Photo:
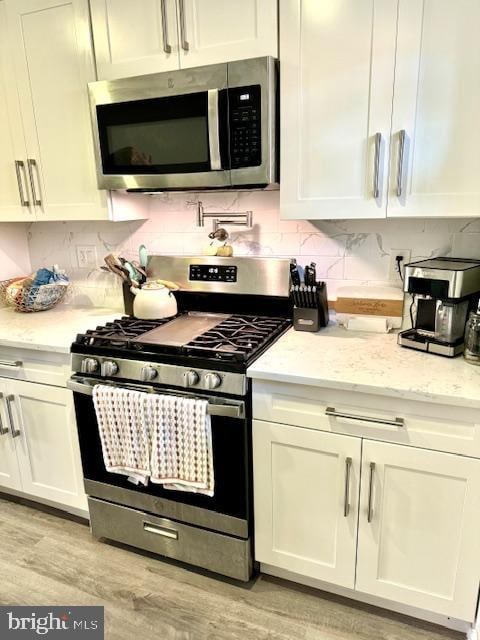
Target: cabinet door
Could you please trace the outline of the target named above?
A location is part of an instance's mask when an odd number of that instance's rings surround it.
[[[354,586],[361,440],[353,437],[333,434],[268,422],[254,421],[253,430],[254,490],[255,506],[255,560],[301,574],[351,588]]]
[[[363,448],[356,589],[361,591],[398,602],[468,621],[474,620],[479,586],[478,570],[480,565],[480,460],[397,445],[368,441],[364,441]]]
[[[278,57],[277,16],[277,0],[207,0],[177,0],[180,50],[180,67],[185,68],[264,56]]]
[[[0,381],[0,489],[4,488],[11,489],[21,490],[22,488],[14,440],[7,410],[6,398],[8,394],[6,384]]]
[[[352,218],[384,218],[386,214],[388,164],[394,67],[397,0],[280,0],[281,116],[281,217],[286,218],[319,219]]]
[[[100,81],[172,70],[179,68],[179,54],[177,34],[177,21],[175,0],[98,0],[90,0],[97,74]]]
[[[480,112],[480,48],[478,44],[480,21],[480,3],[476,0],[460,0],[453,2],[446,0],[399,0],[398,40],[392,125],[392,154],[388,216],[435,216],[462,217],[480,215],[480,130],[477,116]]]
[[[19,106],[14,77],[14,71],[6,40],[7,33],[4,1],[0,1],[0,147],[1,151],[0,160],[0,221],[31,221],[35,220],[34,211],[31,205],[26,178],[25,167],[26,150],[19,110]]]
[[[95,79],[89,23],[88,0],[67,0],[60,3],[56,0],[5,0],[9,32],[9,50],[15,61],[16,77],[27,146],[29,177],[32,188],[32,198],[36,203],[37,220],[102,219],[108,216],[105,194],[97,189],[87,87],[87,82]]]
[[[72,392],[65,389],[21,381],[9,381],[8,386],[9,393],[13,395],[12,408],[15,427],[20,431],[20,436],[16,439],[17,451],[24,492],[32,496],[54,501],[60,505],[67,505],[86,510],[87,504],[83,486],[83,478],[76,427]]]

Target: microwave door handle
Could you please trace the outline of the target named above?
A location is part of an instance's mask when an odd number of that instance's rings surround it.
[[[208,130],[209,140],[210,162],[210,167],[212,171],[218,170],[222,170],[220,151],[219,117],[219,111],[218,100],[219,94],[218,89],[208,90]]]

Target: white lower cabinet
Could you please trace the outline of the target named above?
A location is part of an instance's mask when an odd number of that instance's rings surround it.
[[[20,472],[16,453],[15,444],[8,417],[6,401],[7,393],[7,385],[0,381],[0,488],[20,490],[21,486]]]
[[[480,459],[374,440],[367,438],[322,431],[317,427],[308,428],[254,419],[253,438],[256,560],[268,566],[292,573],[292,579],[304,577],[341,586],[368,597],[375,596],[380,604],[390,601],[412,613],[423,611],[471,623],[475,620],[480,576]],[[260,406],[254,392],[254,406]]]
[[[256,541],[256,559],[300,574],[353,588],[355,577],[355,568],[361,440],[357,438],[254,420],[253,434]]]
[[[55,503],[60,507],[64,506],[87,511],[87,502],[83,487],[82,472],[76,426],[72,393],[67,389],[17,380],[8,380],[0,383],[0,390],[3,395],[0,399],[0,414],[4,428],[0,440],[0,450],[4,455],[0,455],[0,488],[15,489],[31,497]]]
[[[380,442],[364,441],[363,447],[356,589],[360,591],[464,620],[474,620],[479,586],[480,552],[479,523],[480,505],[480,460]]]

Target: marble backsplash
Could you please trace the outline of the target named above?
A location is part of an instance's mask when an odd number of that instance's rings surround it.
[[[196,226],[196,205],[200,198],[206,211],[253,211],[253,228],[227,227],[236,255],[277,256],[295,257],[300,264],[316,261],[318,277],[327,282],[329,298],[334,299],[337,286],[348,284],[388,284],[391,249],[410,249],[412,259],[441,255],[480,257],[480,219],[430,220],[420,219],[416,220],[302,221],[286,221],[279,218],[279,192],[246,192],[198,193],[165,193],[145,198],[144,206],[149,216],[147,220],[121,223],[98,222],[32,223],[28,229],[28,241],[32,268],[58,263],[70,274],[73,284],[66,304],[121,308],[122,301],[119,282],[115,277],[100,270],[104,254],[115,252],[131,259],[137,257],[139,245],[144,243],[151,254],[199,254],[209,241],[207,237],[213,222],[207,220],[203,229]],[[77,250],[79,246],[96,247],[97,268],[79,269]],[[393,284],[400,286],[398,278]]]

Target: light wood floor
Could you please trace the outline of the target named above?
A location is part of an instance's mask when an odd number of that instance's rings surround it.
[[[0,604],[51,605],[104,605],[106,621],[106,638],[112,640],[307,640],[459,640],[463,635],[424,623],[268,577],[262,577],[246,588],[143,554],[93,540],[86,525],[20,504],[0,499]]]

